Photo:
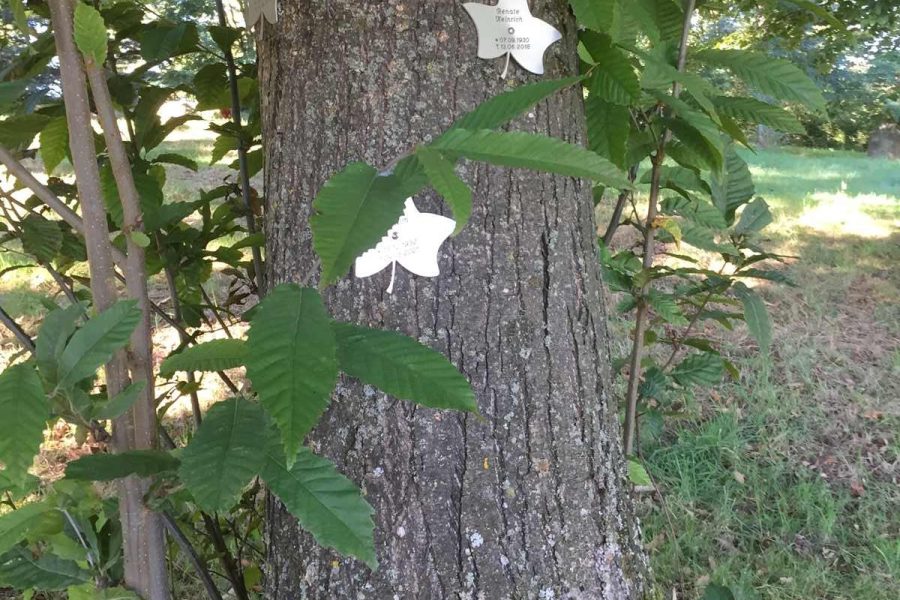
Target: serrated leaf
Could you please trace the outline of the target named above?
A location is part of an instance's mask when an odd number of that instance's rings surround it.
[[[735,211],[753,197],[755,190],[751,173],[745,161],[736,152],[732,143],[725,147],[725,160],[723,169],[718,172],[713,172],[710,177],[710,184],[713,202],[722,213],[729,225],[734,222]]]
[[[140,380],[130,384],[126,388],[103,404],[96,407],[92,414],[92,418],[102,420],[115,419],[125,414],[135,403],[146,386],[146,380]]]
[[[670,295],[656,290],[650,290],[646,297],[646,301],[653,309],[656,314],[668,323],[679,326],[687,325],[688,321],[682,312],[674,298]]]
[[[774,58],[759,53],[741,50],[709,49],[700,51],[694,54],[695,58],[710,65],[724,67],[753,87],[763,93],[779,99],[798,102],[818,112],[825,112],[826,102],[821,92],[813,81],[795,65],[787,60]]]
[[[673,132],[680,142],[705,164],[711,171],[717,172],[722,168],[724,147],[719,130],[708,118],[687,119],[680,117],[662,119],[666,126]]]
[[[339,473],[331,462],[314,454],[307,447],[301,447],[291,467],[287,467],[281,448],[276,444],[269,444],[267,461],[263,471],[263,477],[270,490],[276,494],[291,514],[297,518],[303,528],[310,532],[320,545],[334,549],[343,554],[353,556],[364,562],[372,569],[378,568],[374,544],[374,524],[372,517],[374,510],[364,499],[358,487],[351,481]]]
[[[239,496],[241,491],[264,466],[266,454],[260,443],[260,435],[266,428],[265,414],[259,405],[239,399],[230,399],[216,404],[209,410],[197,432],[182,454],[179,475],[200,507],[210,511],[218,511],[230,508]]]
[[[629,458],[627,462],[628,474],[629,481],[633,484],[639,486],[652,486],[652,481],[648,473],[642,464],[636,460]]]
[[[337,352],[340,368],[348,374],[374,386],[393,396],[432,408],[478,412],[477,404],[469,383],[455,367],[441,354],[400,333],[366,328],[347,323],[333,323],[337,344]]]
[[[22,231],[21,240],[24,250],[28,253],[33,255],[41,262],[48,263],[54,260],[62,247],[63,235],[58,223],[47,219],[37,214],[29,214],[21,223]]]
[[[310,221],[315,249],[322,263],[322,285],[332,283],[347,272],[355,259],[365,251],[375,246],[402,214],[405,200],[424,186],[424,176],[407,178],[393,174],[380,174],[373,167],[361,162],[350,164],[326,182],[313,203],[316,214],[311,217]]]
[[[160,368],[160,376],[169,377],[177,371],[197,371],[208,372],[225,370],[243,366],[247,355],[247,345],[242,339],[222,339],[207,342],[189,347],[166,358]]]
[[[107,30],[102,15],[93,7],[82,2],[77,2],[74,11],[74,37],[76,45],[86,59],[93,61],[97,65],[103,65],[107,55]]]
[[[541,135],[519,132],[471,131],[459,129],[452,132],[435,144],[438,149],[457,154],[470,159],[504,166],[524,168],[595,180],[611,187],[630,189],[631,185],[623,172],[610,162],[593,152],[558,139]]]
[[[162,473],[174,471],[179,467],[179,460],[167,452],[156,450],[133,450],[114,454],[98,454],[85,456],[69,463],[66,469],[66,478],[72,480],[95,481],[109,481],[134,475],[141,477],[148,477]]]
[[[593,72],[590,85],[590,93],[607,102],[626,106],[635,102],[640,94],[640,83],[628,57],[623,52],[608,44],[606,47],[592,55],[596,61],[592,68]]]
[[[47,116],[35,113],[20,115],[15,115],[0,121],[0,144],[12,151],[22,150],[28,148],[34,139],[51,119]]]
[[[425,172],[431,185],[445,200],[450,205],[456,225],[454,235],[458,234],[467,223],[472,211],[472,191],[468,186],[455,172],[453,163],[447,160],[438,152],[428,147],[422,147],[417,152],[417,157]]]
[[[114,352],[125,346],[142,316],[136,301],[129,300],[118,302],[103,312],[92,318],[71,337],[60,357],[58,370],[59,386],[65,389],[84,379],[93,376],[99,368],[110,360]]]
[[[0,374],[0,462],[5,466],[5,470],[0,471],[7,479],[14,483],[22,480],[30,467],[43,439],[43,431],[50,414],[50,405],[33,364],[25,363],[9,367]]]
[[[764,352],[768,351],[772,341],[772,327],[769,315],[764,302],[758,294],[744,284],[739,282],[733,288],[736,294],[743,304],[745,321],[752,336]]]
[[[717,354],[709,353],[698,353],[690,355],[675,366],[670,375],[682,386],[699,385],[714,385],[721,381],[724,371],[723,361]]]
[[[328,405],[338,374],[335,337],[331,327],[331,320],[316,290],[290,285],[282,285],[275,288],[262,302],[253,317],[247,341],[246,367],[248,376],[263,405],[280,429],[287,457],[293,456]]]
[[[670,189],[677,192],[686,198],[690,198],[689,190],[706,194],[710,194],[710,188],[706,182],[693,170],[677,166],[664,166],[659,167],[659,183],[661,188],[666,189]],[[652,172],[648,169],[641,178],[641,183],[648,184],[651,182]]]
[[[173,164],[181,166],[195,172],[198,170],[198,165],[196,161],[180,154],[174,153],[160,153],[153,158],[153,163],[162,163]]]
[[[69,338],[76,330],[78,318],[85,312],[81,305],[72,305],[64,309],[58,309],[51,312],[46,316],[39,330],[36,345],[35,355],[38,368],[46,381],[54,383],[58,380],[57,369],[59,360]]]
[[[616,0],[570,0],[570,4],[577,19],[578,23],[589,29],[596,31],[605,31],[609,29],[613,20]]]
[[[80,584],[90,580],[90,572],[80,568],[76,562],[48,554],[35,558],[29,549],[17,548],[0,557],[0,584],[22,590],[31,588],[49,591],[63,590],[70,586]]]
[[[690,221],[684,221],[681,226],[682,232],[682,241],[696,248],[713,252],[719,252],[728,254],[739,257],[740,253],[736,246],[727,242],[716,241],[717,232],[712,229]]]
[[[592,151],[605,158],[621,169],[626,167],[626,153],[630,127],[629,108],[607,102],[591,94],[585,102],[585,110],[588,138],[588,146]]]
[[[720,96],[713,100],[716,108],[721,114],[753,124],[761,124],[776,130],[788,133],[804,133],[806,128],[790,113],[782,108],[753,98]]]
[[[145,232],[135,230],[130,233],[129,236],[132,242],[138,246],[142,248],[146,248],[150,246],[151,241],[149,237]]]
[[[494,129],[501,126],[520,115],[539,102],[559,91],[580,82],[584,77],[568,77],[560,80],[549,80],[523,85],[513,90],[502,93],[492,97],[479,105],[454,123],[450,130],[441,137],[456,129],[476,130],[485,129]]]
[[[140,37],[142,57],[148,62],[160,62],[198,49],[199,35],[196,24],[189,22],[174,24],[158,21],[143,25]]]
[[[47,175],[51,174],[67,155],[69,143],[69,136],[66,116],[55,118],[48,122],[41,131],[39,135],[40,151],[40,155],[44,165],[44,170]]]
[[[677,215],[689,220],[701,226],[716,229],[723,229],[727,226],[723,216],[719,210],[707,201],[698,199],[692,196],[685,197],[668,197],[661,204],[661,213]]]
[[[57,510],[45,502],[33,502],[20,506],[16,509],[0,516],[0,554],[4,554],[26,537],[31,529],[40,524],[48,513]]]
[[[0,116],[9,112],[19,103],[20,98],[27,88],[28,82],[24,80],[15,80],[0,83]]]
[[[744,235],[752,233],[757,233],[773,222],[773,218],[767,204],[762,198],[756,198],[745,206],[741,213],[740,218],[734,230],[737,235]]]

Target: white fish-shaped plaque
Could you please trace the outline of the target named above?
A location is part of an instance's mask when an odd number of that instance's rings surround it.
[[[435,277],[439,275],[438,254],[441,245],[455,231],[456,221],[436,214],[419,212],[412,199],[408,198],[405,203],[404,211],[398,222],[393,226],[376,246],[359,256],[355,262],[355,276],[361,278],[370,277],[391,265],[392,270],[390,283],[387,292],[392,294],[397,263],[414,274],[426,277]]]
[[[527,0],[500,0],[496,6],[470,2],[463,5],[475,23],[478,35],[478,57],[484,59],[493,59],[507,54],[507,63],[501,77],[505,77],[509,64],[509,56],[513,58],[524,68],[533,73],[540,75],[544,73],[543,57],[548,47],[562,38],[562,34],[555,28],[546,22],[533,16],[530,11]]]

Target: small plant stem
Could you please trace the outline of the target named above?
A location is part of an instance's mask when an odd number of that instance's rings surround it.
[[[208,595],[211,600],[223,600],[222,596],[215,584],[206,566],[186,535],[181,530],[172,516],[166,513],[162,513],[163,522],[170,535],[174,539],[185,556],[192,565],[196,573],[201,580]]]
[[[216,306],[214,306],[211,298],[202,285],[199,287],[201,296],[213,313],[214,317],[222,329],[228,339],[233,339],[233,336],[228,326],[221,317]]]
[[[0,320],[14,335],[22,346],[31,353],[34,353],[35,349],[35,345],[32,339],[4,309],[0,306]]]
[[[612,217],[610,219],[609,224],[602,238],[604,245],[608,247],[618,228],[621,222],[622,214],[626,203],[633,195],[632,190],[622,190],[617,198]],[[628,179],[633,184],[637,175],[637,166],[631,166],[628,171]]]
[[[662,368],[664,372],[674,361],[681,348],[683,341],[688,338],[691,333],[698,322],[701,315],[710,301],[714,293],[714,290],[710,290],[705,297],[698,309],[692,317],[688,325],[678,340],[673,340],[672,344],[673,348],[672,352],[667,361]],[[727,264],[726,262],[719,270],[718,275],[723,273]]]
[[[247,212],[246,216],[248,233],[253,236],[257,231],[256,221],[250,197],[250,182],[246,141],[243,136],[240,97],[237,78],[237,72],[234,57],[230,47],[225,47],[224,56],[227,71],[231,103],[231,118],[238,131],[238,146],[239,172],[241,192],[244,206]],[[261,251],[258,245],[253,245],[251,249],[258,297],[262,298],[266,293],[266,274],[264,268]],[[219,25],[223,27],[229,27],[222,0],[215,1]]]
[[[637,436],[637,409],[644,351],[644,339],[648,324],[649,307],[646,301],[646,296],[651,286],[651,281],[642,285],[638,293],[633,345],[629,362],[630,366],[626,397],[626,407],[624,439],[624,447],[626,455],[633,455]],[[666,146],[671,138],[671,130],[665,129],[662,134],[653,157],[647,215],[645,221],[642,264],[644,270],[650,269],[653,265],[655,246],[655,223],[658,213],[658,202],[660,190],[661,169],[665,160]],[[678,55],[677,70],[683,72],[686,62],[688,41],[695,4],[695,0],[688,0],[685,4],[683,26]],[[673,82],[672,95],[677,98],[681,88],[679,82]]]

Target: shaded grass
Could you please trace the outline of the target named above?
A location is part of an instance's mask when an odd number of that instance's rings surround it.
[[[643,450],[647,468],[660,487],[661,496],[641,499],[640,507],[657,583],[664,597],[698,598],[709,580],[730,585],[738,599],[839,599],[894,600],[900,588],[900,493],[900,440],[900,272],[900,165],[897,161],[873,160],[857,153],[789,150],[744,153],[756,178],[757,192],[772,204],[777,221],[767,230],[767,247],[798,257],[785,269],[799,287],[759,286],[774,321],[774,341],[769,357],[760,357],[744,331],[725,335],[710,328],[706,334],[718,336],[743,373],[742,381],[700,394],[690,418],[668,422],[660,437],[645,440]]]

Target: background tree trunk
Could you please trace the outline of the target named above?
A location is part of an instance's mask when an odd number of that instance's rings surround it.
[[[318,547],[275,501],[269,507],[267,597],[276,600],[302,598],[436,599],[441,598],[555,598],[613,599],[641,597],[646,567],[624,480],[624,465],[610,384],[610,360],[589,185],[572,179],[466,163],[460,173],[476,190],[473,217],[463,234],[443,245],[438,279],[419,278],[399,269],[394,295],[386,294],[390,270],[366,280],[347,278],[324,294],[336,318],[402,331],[445,353],[473,383],[485,423],[474,417],[413,407],[346,380],[340,383],[331,408],[311,438],[315,450],[335,460],[342,471],[362,486],[376,511],[376,545],[381,566],[377,572]],[[459,2],[427,0],[301,0],[281,3],[278,25],[266,24],[258,46],[266,158],[268,257],[272,284],[304,281],[316,264],[308,224],[312,200],[324,182],[349,161],[361,159],[382,166],[443,131],[451,122],[485,99],[531,76],[514,66],[508,83],[498,79],[504,63],[476,58],[476,30]],[[560,137],[577,144],[585,141],[581,90],[574,88],[540,105],[514,127]],[[546,53],[548,79],[576,73],[576,29],[565,0],[533,0],[532,12],[560,29],[565,37]],[[450,212],[429,192],[416,198],[420,210]]]

